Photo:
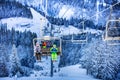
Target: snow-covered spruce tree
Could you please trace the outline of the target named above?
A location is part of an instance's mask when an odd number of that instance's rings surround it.
[[[16,75],[18,72],[19,74],[20,68],[20,64],[19,59],[17,55],[17,50],[15,45],[13,44],[12,50],[12,54],[10,56],[10,71],[9,75],[10,77]]]
[[[5,49],[5,46],[4,46],[0,44],[0,77],[7,77],[8,75],[8,71],[9,73],[7,66],[7,59],[8,61],[6,51]]]
[[[97,39],[95,39],[85,47],[82,49],[83,57],[80,59],[84,62],[83,65],[87,70],[87,73],[92,75],[97,78],[99,78],[105,80],[114,80],[118,71],[120,63],[120,56],[119,51],[120,53],[120,47],[118,46],[108,46],[106,42],[101,41],[103,40]]]

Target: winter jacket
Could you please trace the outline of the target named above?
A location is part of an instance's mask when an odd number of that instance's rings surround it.
[[[39,46],[35,46],[34,49],[35,54],[37,52],[41,52],[41,47]]]

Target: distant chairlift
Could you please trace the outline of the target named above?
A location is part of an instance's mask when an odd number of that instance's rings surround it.
[[[62,41],[69,42],[71,42],[75,44],[86,44],[88,40],[88,35],[87,34],[89,33],[85,32],[84,25],[84,21],[83,23],[81,31],[80,29],[81,32],[75,34],[63,35],[62,37]]]
[[[86,32],[82,32],[77,34],[66,35],[62,36],[62,41],[69,42],[71,42],[75,44],[86,44],[87,42],[87,33]]]
[[[106,25],[106,28],[104,37],[104,41],[107,41],[107,44],[110,45],[120,45],[120,19],[116,20],[109,20]]]

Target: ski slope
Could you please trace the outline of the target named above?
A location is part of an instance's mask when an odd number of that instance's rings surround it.
[[[51,77],[47,76],[43,76],[37,77],[39,76],[35,77],[31,77],[33,76],[30,77],[26,77],[16,78],[15,77],[13,78],[7,78],[9,77],[5,78],[0,78],[0,80],[98,80],[100,79],[96,79],[89,75],[86,75],[86,70],[81,68],[81,65],[77,64],[79,65],[66,66],[68,67],[61,68],[60,72],[59,72],[53,75],[55,76]]]
[[[13,28],[18,31],[20,31],[24,32],[25,30],[37,33],[37,34],[39,38],[40,34],[43,34],[42,31],[46,25],[46,23],[49,23],[48,19],[47,21],[46,18],[32,8],[30,8],[33,18],[34,19],[30,19],[21,17],[16,17],[6,18],[1,20],[2,23],[7,23],[8,28],[7,26],[7,28],[10,30]],[[60,28],[61,34],[64,35],[64,34],[67,35],[75,33],[79,33],[77,32],[81,31],[73,26],[69,26],[67,29],[65,26],[60,26],[54,25],[55,29],[55,31],[59,29],[56,28]]]
[[[34,19],[30,19],[21,17],[14,17],[2,19],[1,20],[2,23],[7,23],[7,28],[10,30],[13,28],[18,31],[20,31],[24,32],[25,30],[28,31],[35,32],[38,36],[39,37],[43,35],[44,34],[42,28],[43,30],[46,25],[46,23],[50,23],[49,24],[51,23],[47,20],[46,19],[46,18],[32,8],[30,8],[33,18]],[[60,36],[58,35],[63,35],[78,34],[80,31],[81,33],[81,30],[75,27],[70,25],[67,27],[63,26],[65,25],[60,26],[54,25],[55,29],[54,32],[59,31],[59,29],[61,33],[57,35]],[[84,32],[89,32],[94,33],[92,32],[97,33],[101,31],[96,31],[92,29],[90,29],[92,30],[88,29]]]
[[[31,19],[20,17],[14,17],[3,19],[0,21],[3,23],[7,23],[7,28],[10,30],[13,28],[18,31],[20,31],[24,32],[25,30],[37,33],[38,36],[41,36],[38,34],[43,34],[41,32],[43,31],[41,31],[48,21],[44,19],[46,18],[41,15],[36,11],[32,8],[30,8],[33,18]]]

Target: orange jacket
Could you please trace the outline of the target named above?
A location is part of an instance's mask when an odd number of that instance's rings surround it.
[[[46,46],[48,44],[45,42],[43,42],[42,46]]]

